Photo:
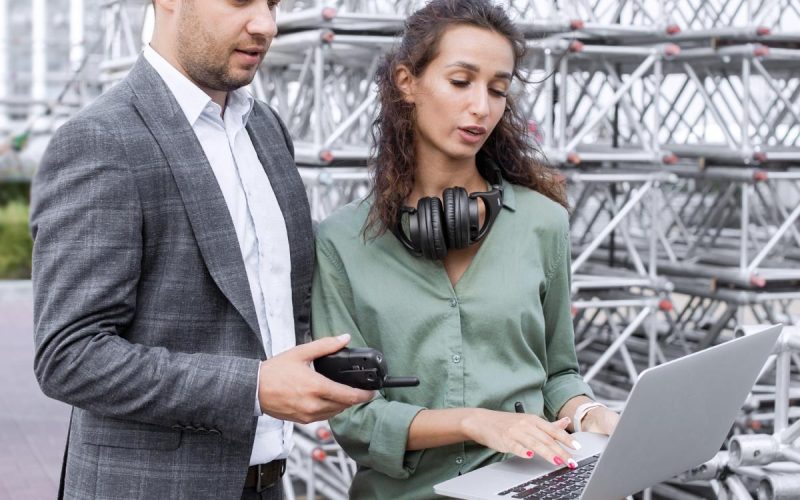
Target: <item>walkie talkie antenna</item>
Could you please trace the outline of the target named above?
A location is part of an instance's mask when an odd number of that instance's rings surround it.
[[[393,388],[396,387],[414,387],[419,385],[419,379],[416,377],[392,377],[388,376],[384,378],[383,387]]]

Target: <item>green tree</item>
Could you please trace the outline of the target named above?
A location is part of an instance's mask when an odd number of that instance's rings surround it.
[[[14,201],[0,207],[0,279],[28,279],[31,275],[31,259],[33,243],[29,234],[28,227],[29,209],[27,203],[20,201]]]

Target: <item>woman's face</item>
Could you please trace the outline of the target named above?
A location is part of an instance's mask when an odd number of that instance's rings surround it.
[[[432,60],[419,77],[414,77],[402,67],[396,75],[398,85],[405,95],[407,100],[415,105],[415,131],[417,142],[417,153],[457,161],[475,157],[503,115],[514,68],[514,57],[511,43],[500,34],[474,26],[455,26],[447,30],[440,39],[437,56]]]

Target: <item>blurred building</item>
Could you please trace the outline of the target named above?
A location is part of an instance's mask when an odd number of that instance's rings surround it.
[[[0,178],[28,177],[38,161],[51,133],[71,115],[101,93],[104,88],[101,76],[103,61],[109,58],[113,38],[130,37],[129,42],[138,46],[141,42],[139,33],[119,31],[113,34],[108,32],[118,18],[129,15],[140,25],[146,2],[122,2],[103,0],[0,0]]]
[[[0,0],[0,76],[0,101],[2,105],[0,118],[7,128],[9,122],[24,120],[42,106],[53,105],[67,86],[72,86],[73,96],[66,96],[60,106],[76,108],[86,104],[80,98],[92,93],[92,88],[86,78],[81,79],[75,74],[84,64],[87,70],[96,69],[102,56],[100,44],[103,32],[99,13],[102,0]],[[88,54],[92,54],[91,61],[83,61]]]

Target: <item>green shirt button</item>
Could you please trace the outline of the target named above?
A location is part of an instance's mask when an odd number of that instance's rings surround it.
[[[452,359],[453,363],[459,363],[461,358],[460,355],[456,355],[458,354],[454,355],[453,354]]]
[[[460,456],[456,458],[456,464],[457,464],[461,465],[464,461],[464,458]]]
[[[455,307],[459,304],[458,303],[457,299],[453,298],[450,301],[450,305],[451,307]]]

